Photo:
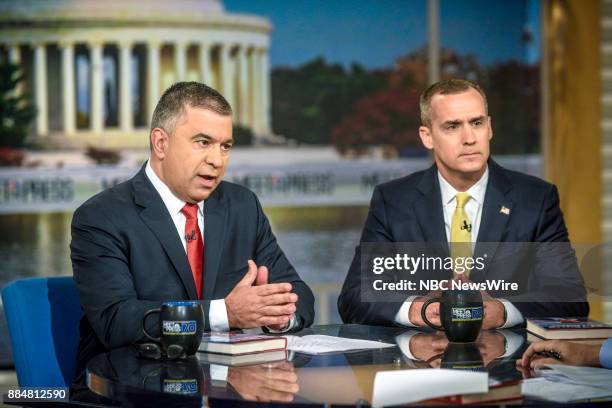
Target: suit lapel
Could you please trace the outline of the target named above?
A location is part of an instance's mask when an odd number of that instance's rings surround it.
[[[203,297],[206,299],[212,299],[219,269],[219,265],[225,240],[227,209],[224,198],[222,182],[205,203],[204,210],[204,245],[205,251],[204,286]]]
[[[433,164],[424,174],[418,186],[418,188],[422,195],[422,199],[414,202],[413,207],[419,223],[424,235],[424,242],[428,242],[438,246],[442,250],[445,255],[449,252],[445,229],[441,195],[439,184],[437,178],[437,168]]]
[[[141,170],[134,178],[132,182],[134,190],[135,203],[144,209],[140,213],[141,220],[150,228],[161,244],[164,250],[170,259],[180,278],[190,299],[197,299],[197,295],[193,277],[184,248],[176,231],[176,227],[171,218],[161,198],[147,177],[143,166]]]
[[[512,185],[510,181],[503,172],[503,169],[492,160],[489,160],[489,178],[483,206],[482,214],[476,246],[474,252],[474,257],[483,257],[486,253],[485,266],[482,273],[483,275],[492,260],[510,217],[510,210],[514,207],[514,202],[509,196],[508,192],[512,189]],[[476,279],[476,275],[472,278]]]

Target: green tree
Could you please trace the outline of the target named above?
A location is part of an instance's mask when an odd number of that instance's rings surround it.
[[[365,96],[383,88],[387,82],[387,73],[383,71],[371,72],[354,63],[348,70],[337,64],[328,64],[323,58],[318,58],[297,68],[277,68],[272,73],[272,111],[273,129],[275,133],[306,144],[329,144],[332,129],[348,114],[352,111],[354,104]]]
[[[31,98],[27,95],[17,95],[15,91],[19,83],[23,80],[24,76],[17,66],[8,62],[0,62],[0,146],[12,148],[19,148],[24,147],[28,133],[30,124],[36,115],[36,111],[31,102]]]

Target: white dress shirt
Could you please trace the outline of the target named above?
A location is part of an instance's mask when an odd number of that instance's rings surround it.
[[[186,223],[186,217],[181,211],[186,202],[176,197],[163,181],[158,177],[152,168],[148,160],[145,170],[147,176],[160,196],[168,211],[176,228],[183,247],[186,253],[185,225]],[[229,330],[229,324],[225,302],[222,298],[210,301],[208,320],[212,331],[225,331]],[[204,237],[204,203],[203,201],[198,204],[198,225],[202,234],[202,240]],[[207,273],[204,269],[203,274]]]
[[[488,166],[481,178],[471,187],[466,192],[471,196],[464,208],[468,216],[472,223],[471,240],[473,250],[477,241],[485,195],[489,176]],[[452,216],[456,208],[456,196],[458,192],[448,182],[438,171],[438,178],[441,194],[446,237],[450,244],[450,233]],[[512,327],[522,323],[524,319],[520,311],[509,301],[502,299],[497,299],[504,305],[506,312],[506,321],[500,328]],[[395,317],[395,321],[402,325],[414,327],[415,325],[409,321],[409,311],[412,301],[418,296],[410,296],[401,306]]]

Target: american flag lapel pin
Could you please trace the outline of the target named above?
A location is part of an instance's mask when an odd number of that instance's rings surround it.
[[[506,207],[507,206],[502,206],[500,209],[500,213],[508,216],[509,214],[510,216],[510,208]]]

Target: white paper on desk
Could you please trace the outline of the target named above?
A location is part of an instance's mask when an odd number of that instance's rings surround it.
[[[577,384],[557,379],[554,381],[546,377],[539,377],[530,379],[523,380],[521,388],[522,394],[527,397],[541,399],[560,403],[576,401],[586,401],[596,399],[604,398],[612,396],[612,391],[608,389],[581,384]]]
[[[596,387],[605,388],[612,390],[612,370],[594,367],[585,367],[557,364],[552,365],[547,365],[551,370],[542,370],[538,371],[539,375],[547,378],[552,375],[565,377],[572,382],[578,384],[582,384]]]
[[[287,349],[308,354],[317,354],[355,350],[372,349],[376,349],[395,346],[395,344],[386,343],[374,341],[344,338],[324,335],[308,335],[300,337],[299,336],[285,335],[287,339]]]
[[[410,403],[427,399],[460,394],[483,393],[488,392],[488,373],[446,369],[410,369],[406,370],[382,371],[377,373],[374,380],[372,406],[377,407]]]

